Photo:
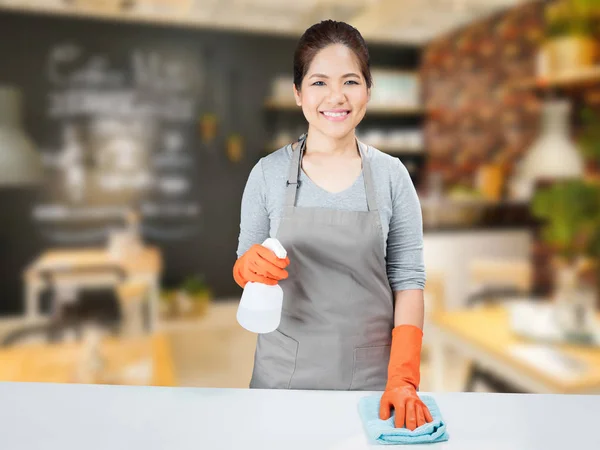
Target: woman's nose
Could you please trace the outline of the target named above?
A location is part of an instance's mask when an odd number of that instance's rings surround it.
[[[329,97],[329,101],[332,103],[338,104],[346,102],[345,101],[345,95],[341,87],[334,87],[330,89]]]

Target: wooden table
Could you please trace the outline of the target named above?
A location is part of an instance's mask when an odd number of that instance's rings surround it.
[[[102,377],[95,381],[101,384],[147,384],[157,386],[176,386],[176,380],[169,342],[165,334],[159,333],[154,335],[135,338],[111,338],[103,340],[101,346],[101,353],[106,363],[106,368]],[[83,343],[62,343],[60,344],[38,344],[11,347],[0,349],[0,381],[26,382],[63,383],[73,383],[84,382],[77,379],[76,373],[78,364],[84,353]],[[135,381],[135,377],[122,375],[125,368],[147,363],[152,365],[151,383],[140,383]]]
[[[100,266],[117,266],[126,272],[128,281],[145,283],[148,287],[148,299],[150,311],[150,331],[155,330],[158,316],[158,307],[160,296],[160,277],[162,269],[162,258],[159,250],[154,247],[145,247],[133,257],[118,259],[111,256],[106,248],[51,249],[43,253],[25,269],[24,276],[26,295],[26,318],[32,322],[39,318],[38,298],[40,291],[44,286],[44,282],[40,277],[40,271],[44,269],[63,269],[67,270],[90,269]],[[104,282],[91,273],[86,275],[79,274],[73,275],[73,284],[82,285],[91,285]]]
[[[448,351],[452,350],[490,370],[514,385],[529,392],[540,393],[600,393],[600,348],[566,345],[552,345],[551,348],[585,366],[585,370],[572,376],[565,376],[542,369],[531,362],[517,356],[512,352],[520,344],[537,344],[513,334],[510,327],[508,311],[501,306],[491,306],[482,308],[433,313],[430,317],[427,325],[432,344],[431,349],[433,380],[432,391],[444,391],[444,378],[447,371],[447,362]]]

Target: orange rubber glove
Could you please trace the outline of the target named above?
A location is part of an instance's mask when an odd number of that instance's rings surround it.
[[[255,244],[236,261],[233,268],[233,276],[236,282],[240,287],[244,288],[247,282],[257,282],[269,285],[275,285],[279,281],[288,277],[288,273],[285,269],[290,263],[289,258],[279,259],[273,251],[259,244]]]
[[[395,428],[403,428],[406,422],[406,427],[411,431],[424,424],[433,421],[430,411],[417,394],[417,390],[420,380],[420,358],[423,333],[421,329],[413,325],[406,324],[395,327],[392,332],[392,340],[390,360],[388,368],[388,379],[385,390],[380,403],[379,417],[383,420],[391,418],[391,407],[395,409]]]

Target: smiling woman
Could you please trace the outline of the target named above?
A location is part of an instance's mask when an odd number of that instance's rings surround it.
[[[310,142],[315,133],[329,141],[333,140],[352,141],[354,136],[349,136],[364,117],[369,99],[372,82],[369,53],[362,36],[353,28],[343,22],[326,21],[309,28],[300,40],[294,58],[294,93],[297,105],[301,107],[309,125]]]
[[[371,92],[370,54],[360,33],[349,24],[328,20],[310,27],[301,38],[295,51],[293,93],[308,123],[308,133],[297,142],[289,144],[259,161],[251,172],[243,194],[238,254],[233,270],[233,277],[242,289],[249,282],[280,285],[284,294],[280,325],[274,332],[259,335],[250,388],[385,390],[381,403],[380,418],[387,419],[394,407],[396,426],[414,429],[433,419],[417,394],[420,378],[420,355],[422,339],[424,270],[421,207],[408,172],[399,160],[357,140],[354,131],[365,115]],[[269,237],[277,238],[287,251],[287,259],[281,259],[260,244]]]

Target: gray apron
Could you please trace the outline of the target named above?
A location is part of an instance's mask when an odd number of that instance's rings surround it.
[[[299,172],[306,141],[304,137],[293,153],[286,190],[286,201],[284,214],[276,236],[289,254],[288,278],[279,282],[284,294],[281,322],[277,330],[258,336],[250,388],[341,390],[384,390],[386,382],[394,317],[393,296],[387,276],[380,219],[376,201],[372,175],[364,144],[357,142],[361,155],[368,211],[348,211],[319,208],[295,207]]]

